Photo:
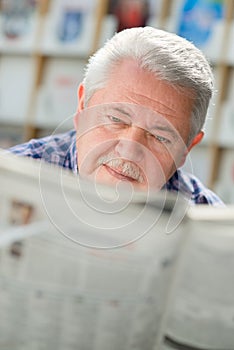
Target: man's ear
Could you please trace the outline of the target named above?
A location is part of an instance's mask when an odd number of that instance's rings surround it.
[[[84,108],[85,94],[85,89],[83,83],[81,83],[78,88],[77,94],[78,98],[78,106],[77,111],[81,112]]]
[[[196,145],[201,142],[204,136],[204,132],[202,131],[200,131],[194,138],[190,144],[188,148],[188,152]]]
[[[190,144],[187,148],[186,151],[183,156],[181,160],[180,167],[185,163],[186,159],[186,158],[188,154],[194,146],[201,142],[203,138],[204,134],[203,130],[202,132],[201,130],[194,138]]]
[[[75,115],[74,118],[74,125],[76,130],[77,130],[78,124],[79,113],[84,109],[85,92],[85,90],[83,84],[81,83],[78,88],[77,94],[78,100],[77,110]]]

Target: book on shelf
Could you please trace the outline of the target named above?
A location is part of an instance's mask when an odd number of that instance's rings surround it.
[[[39,48],[43,53],[51,55],[86,56],[91,52],[95,29],[95,19],[97,3],[97,0],[90,0],[86,1],[80,0],[52,0],[48,12],[45,16],[43,28],[41,35],[41,42],[40,40]]]
[[[201,49],[210,60],[215,63],[220,59],[220,51],[222,47],[224,27],[224,1],[220,0],[175,0],[172,5],[171,15],[168,24],[168,29],[172,31],[194,43],[194,45]]]
[[[218,195],[222,198],[225,203],[234,203],[234,156],[233,149],[231,148],[224,148],[222,154],[220,164],[220,168],[214,189]]]
[[[234,104],[229,100],[228,100],[224,102],[223,103],[221,107],[221,118],[219,130],[217,139],[219,146],[223,147],[232,148],[234,147],[234,141],[233,137],[234,131]]]
[[[79,84],[82,80],[84,72],[85,62],[84,60],[79,60],[72,58],[52,58],[47,61],[44,69],[43,78],[41,84],[38,89],[35,107],[35,125],[39,127],[48,128],[56,128],[61,126],[61,129],[71,129],[73,126],[73,116],[77,109],[77,89]]]
[[[232,66],[233,66],[234,62],[234,21],[233,18],[231,24],[230,22],[230,27],[228,39],[228,42],[226,55],[224,59],[226,63]]]
[[[144,27],[147,23],[149,16],[149,5],[150,5],[148,0],[119,0],[115,1],[109,1],[109,7],[108,12],[116,16],[117,24],[117,29],[116,27],[117,32],[121,31],[128,28],[137,27]]]
[[[228,90],[227,95],[221,106],[220,118],[220,122],[218,134],[217,136],[218,142],[220,146],[229,147],[233,147],[234,145],[233,135],[234,131],[234,103],[233,99],[234,89],[234,69],[232,68],[229,75]]]
[[[31,57],[6,55],[3,55],[0,59],[0,77],[1,75],[0,84],[0,122],[20,124],[24,124],[30,100],[33,83],[34,63],[35,63]]]
[[[158,0],[156,3],[154,0],[116,0],[110,0],[108,4],[107,16],[113,16],[113,23],[115,20],[115,29],[112,33],[117,32],[127,28],[144,26],[148,25],[158,27],[160,18],[160,13],[162,6],[162,0]]]
[[[5,347],[10,344],[11,350],[18,349],[19,343],[29,349],[37,346],[60,349],[137,349],[142,350],[189,349],[232,349],[234,341],[233,324],[233,283],[232,272],[234,267],[233,248],[234,207],[218,208],[206,206],[189,207],[183,196],[176,197],[164,192],[151,193],[149,197],[144,193],[132,193],[132,188],[119,187],[118,195],[115,189],[95,184],[88,183],[64,169],[33,160],[16,156],[0,151],[0,180],[2,185],[0,189],[0,310],[1,314],[0,333],[0,345]]]
[[[36,36],[39,24],[39,17],[37,9],[38,3],[36,0],[2,0],[1,3],[0,22],[1,26],[0,35],[0,51],[7,52],[12,52],[29,53],[33,51],[36,39]]]
[[[220,71],[216,66],[212,67],[213,77],[214,75],[213,82],[213,94],[210,101],[207,112],[205,123],[203,127],[204,132],[204,136],[202,142],[204,144],[208,145],[212,142],[214,141],[215,135],[214,136],[215,123],[217,122],[216,117],[217,117],[216,112],[218,105],[219,92],[218,94],[220,83],[222,76]]]

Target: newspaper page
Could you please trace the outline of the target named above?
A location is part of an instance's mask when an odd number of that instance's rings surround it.
[[[165,311],[175,273],[177,258],[184,240],[183,223],[175,223],[175,229],[168,231],[167,227],[172,218],[172,208],[143,203],[117,202],[103,199],[99,192],[98,199],[88,195],[85,185],[77,190],[77,179],[48,168],[40,169],[40,194],[37,190],[38,185],[37,166],[26,161],[8,158],[0,170],[1,189],[0,218],[1,227],[0,242],[0,348],[15,350],[49,349],[116,350],[124,349],[151,350],[160,342],[163,330]]]
[[[204,207],[193,209],[188,228],[188,238],[181,261],[175,291],[175,295],[170,312],[168,323],[165,349],[209,349],[230,350],[234,349],[234,273],[234,207],[222,208],[223,209]]]

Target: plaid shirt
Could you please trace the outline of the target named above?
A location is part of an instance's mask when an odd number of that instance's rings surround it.
[[[47,162],[55,164],[62,167],[70,169],[74,173],[78,174],[76,142],[76,132],[74,130],[62,134],[49,136],[39,139],[33,139],[27,143],[13,147],[9,150],[13,153],[18,155],[31,157],[35,159],[43,159]],[[190,197],[191,204],[210,204],[214,206],[223,206],[222,202],[213,192],[208,189],[194,176],[179,169],[178,169],[165,185],[164,188],[170,191],[184,193]]]

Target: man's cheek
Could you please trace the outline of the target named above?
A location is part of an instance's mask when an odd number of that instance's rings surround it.
[[[116,141],[116,137],[115,139],[112,135],[101,128],[95,128],[95,129],[88,131],[82,134],[78,134],[77,132],[77,143],[80,144],[84,145],[84,147],[90,148],[98,146],[102,146],[101,145],[106,143],[107,142],[112,142]]]
[[[107,140],[105,137],[94,137],[98,135],[87,135],[87,137],[83,137],[77,142],[78,156],[78,164],[80,173],[90,174],[98,168],[99,164],[99,159],[104,155],[114,151],[114,147],[115,141],[112,139]]]
[[[155,154],[148,152],[147,156],[145,159],[145,175],[147,179],[148,185],[151,188],[159,189],[160,188],[166,183],[176,170],[175,161],[170,155],[165,153],[164,155]]]

